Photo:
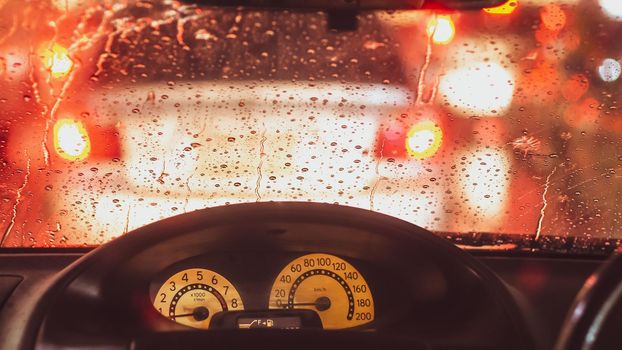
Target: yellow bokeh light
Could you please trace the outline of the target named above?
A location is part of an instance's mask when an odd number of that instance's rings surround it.
[[[433,156],[439,149],[442,143],[443,133],[441,128],[431,121],[423,121],[416,124],[408,131],[405,143],[406,149],[408,153],[412,158],[419,159],[424,159]]]
[[[80,121],[69,119],[59,119],[54,126],[54,146],[57,154],[62,158],[69,160],[80,160],[84,159],[89,155],[91,148],[90,140],[85,127]]]
[[[488,8],[484,8],[483,11],[490,14],[506,15],[510,14],[514,12],[518,6],[518,0],[509,0],[504,3],[498,6]]]
[[[455,26],[452,19],[448,16],[443,15],[441,16],[435,16],[430,19],[427,24],[427,32],[428,36],[432,38],[432,41],[436,44],[440,44],[442,45],[447,44],[452,41],[455,35]]]
[[[43,63],[46,69],[48,69],[53,77],[58,78],[66,76],[71,70],[74,64],[70,57],[67,49],[60,45],[55,42],[53,45],[45,47],[42,51],[42,55]]]

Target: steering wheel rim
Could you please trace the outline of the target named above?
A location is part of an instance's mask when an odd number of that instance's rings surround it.
[[[555,346],[555,350],[590,350],[595,349],[599,335],[607,319],[617,302],[622,299],[622,254],[616,253],[609,260],[587,279],[582,288],[577,295],[562,327],[558,341]]]
[[[453,260],[455,264],[479,276],[496,295],[494,302],[502,309],[513,334],[519,334],[517,348],[535,348],[526,326],[521,318],[515,315],[520,315],[518,307],[501,281],[486,267],[470,255],[454,245],[422,228],[390,216],[361,209],[327,204],[300,202],[266,202],[240,204],[204,209],[170,218],[145,226],[95,249],[64,269],[48,287],[28,318],[21,349],[33,349],[55,338],[53,332],[58,330],[59,325],[52,327],[59,308],[67,305],[68,294],[75,297],[77,288],[95,295],[104,292],[96,274],[104,276],[114,272],[115,264],[127,260],[127,256],[150,249],[157,254],[157,250],[151,249],[157,242],[175,245],[179,243],[180,237],[200,237],[204,239],[209,236],[195,233],[211,228],[229,225],[258,224],[262,229],[275,230],[269,223],[281,221],[292,222],[301,221],[307,224],[311,222],[334,223],[359,229],[376,230],[384,237],[400,240],[403,245],[416,245],[440,252]],[[263,244],[260,240],[249,239],[250,244]],[[202,245],[198,243],[196,251],[188,252],[189,255],[199,252]]]

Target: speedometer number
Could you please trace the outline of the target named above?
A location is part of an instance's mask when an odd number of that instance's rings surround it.
[[[374,304],[370,289],[365,280],[356,268],[344,260],[336,256],[325,254],[309,254],[296,259],[286,266],[275,279],[270,296],[270,308],[277,309],[309,309],[317,312],[325,329],[340,329],[354,327],[371,322],[374,318]]]

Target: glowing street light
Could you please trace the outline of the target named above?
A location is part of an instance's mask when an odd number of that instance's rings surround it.
[[[430,19],[427,24],[427,35],[432,38],[432,41],[436,44],[444,45],[450,43],[453,39],[455,35],[455,26],[453,21],[450,16],[442,15],[438,15],[440,16],[435,16]]]
[[[69,160],[81,160],[87,158],[91,150],[90,140],[87,132],[83,124],[79,121],[68,119],[60,119],[55,123],[53,132],[54,140],[54,146],[57,154],[62,158]]]

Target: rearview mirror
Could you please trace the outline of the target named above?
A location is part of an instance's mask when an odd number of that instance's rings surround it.
[[[255,7],[269,9],[289,9],[337,11],[385,10],[403,10],[429,8],[438,8],[460,10],[471,10],[497,6],[508,0],[194,0],[193,2],[207,5],[220,6],[232,6]]]

